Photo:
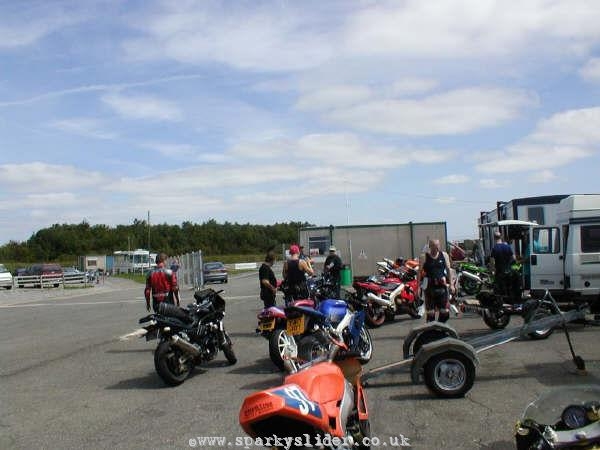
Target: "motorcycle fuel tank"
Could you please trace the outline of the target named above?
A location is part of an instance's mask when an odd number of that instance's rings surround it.
[[[344,317],[348,308],[346,302],[342,300],[329,299],[322,301],[319,305],[318,310],[323,314],[327,316],[334,325],[340,322]]]

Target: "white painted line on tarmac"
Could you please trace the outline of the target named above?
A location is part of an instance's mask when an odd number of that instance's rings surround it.
[[[147,334],[147,330],[143,328],[138,329],[132,332],[119,337],[120,342],[121,341],[126,341],[133,337],[135,337],[139,338]]]
[[[0,305],[0,309],[5,308],[15,308],[38,307],[49,306],[53,307],[60,306],[82,306],[80,305],[91,306],[105,304],[111,304],[134,303],[140,303],[140,300],[123,300],[121,301],[111,301],[89,302],[85,302],[51,303],[40,303],[20,304]]]

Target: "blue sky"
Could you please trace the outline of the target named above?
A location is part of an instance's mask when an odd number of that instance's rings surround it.
[[[152,223],[202,222],[211,219],[262,224],[293,220],[330,225],[447,221],[450,239],[475,237],[478,212],[494,208],[496,201],[535,195],[600,192],[600,4],[595,0],[549,1],[452,0],[429,2],[415,0],[393,1],[90,1],[2,1],[0,9],[0,243],[27,240],[36,230],[56,223],[129,224],[150,214]]]

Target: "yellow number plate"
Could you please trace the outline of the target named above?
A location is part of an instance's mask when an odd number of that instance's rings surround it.
[[[303,316],[295,318],[289,319],[287,321],[286,331],[288,335],[292,335],[302,334],[304,331],[305,326],[304,325],[304,316]]]
[[[262,331],[270,331],[274,329],[275,327],[275,319],[271,319],[269,320],[260,322],[258,326],[259,330]]]

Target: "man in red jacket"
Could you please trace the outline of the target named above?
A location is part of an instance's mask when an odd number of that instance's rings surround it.
[[[147,310],[150,311],[150,301],[152,298],[152,305],[154,312],[158,312],[160,303],[164,302],[172,304],[176,303],[179,307],[179,297],[176,273],[170,269],[165,268],[165,262],[168,256],[163,253],[159,253],[156,257],[156,261],[157,267],[149,273],[146,280],[145,295]]]

